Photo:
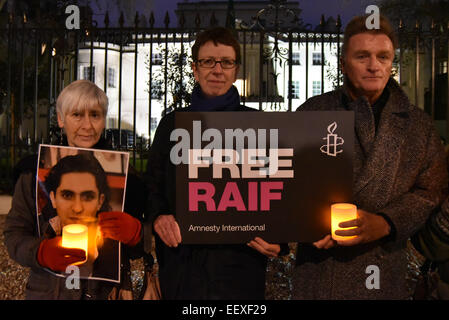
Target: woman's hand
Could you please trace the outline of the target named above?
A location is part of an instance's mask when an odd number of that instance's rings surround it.
[[[99,213],[98,218],[99,216],[98,224],[102,233],[104,238],[109,238],[115,240],[120,241],[127,245],[131,246],[135,246],[140,240],[141,236],[141,224],[139,220],[124,212],[116,211],[110,212],[103,212]]]
[[[337,242],[336,241],[332,239],[331,235],[330,234],[324,237],[324,238],[313,243],[314,246],[319,249],[327,249],[331,248],[336,245]]]
[[[259,237],[255,237],[255,239],[250,241],[247,245],[252,248],[258,251],[266,256],[270,258],[277,257],[280,251],[280,245],[278,244],[271,244],[265,241],[261,238]]]
[[[154,230],[165,244],[170,247],[177,247],[182,240],[179,226],[175,219],[174,215],[161,215],[156,218],[153,224]]]

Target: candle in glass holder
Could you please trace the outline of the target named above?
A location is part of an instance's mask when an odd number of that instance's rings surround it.
[[[86,253],[86,258],[87,260],[88,244],[88,226],[81,224],[70,224],[63,227],[62,236],[62,246],[66,248],[76,248],[84,250]],[[85,261],[74,263],[79,264],[85,262]]]
[[[355,219],[357,219],[357,209],[356,205],[348,203],[337,203],[331,205],[331,220],[332,238],[335,240],[343,240],[343,241],[355,238],[357,236],[343,236],[335,235],[335,232],[337,229],[344,230],[352,229],[356,227],[344,228],[338,227],[339,223]]]

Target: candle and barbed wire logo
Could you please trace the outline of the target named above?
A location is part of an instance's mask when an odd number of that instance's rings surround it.
[[[344,145],[344,139],[336,134],[334,133],[337,127],[337,123],[333,121],[327,128],[328,132],[327,136],[322,139],[326,140],[326,144],[321,146],[320,149],[321,152],[326,154],[329,156],[337,157],[337,153],[338,154],[343,152],[344,151],[338,147]]]

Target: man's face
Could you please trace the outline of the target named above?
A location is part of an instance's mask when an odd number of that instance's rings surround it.
[[[96,213],[100,210],[104,200],[104,195],[99,193],[96,183],[95,177],[89,173],[83,173],[74,172],[72,173],[62,174],[60,184],[56,190],[56,192],[50,192],[50,197],[52,204],[61,220],[63,226],[75,223],[81,223],[84,219],[89,218],[96,217]]]
[[[237,78],[238,66],[231,69],[223,69],[220,63],[215,64],[214,68],[207,68],[199,66],[196,62],[192,66],[195,78],[195,79],[199,84],[205,96],[209,98],[224,95],[231,87]],[[198,60],[205,59],[213,59],[217,61],[228,60],[236,60],[236,55],[234,47],[218,43],[217,47],[212,41],[208,41],[204,45],[200,47],[198,54]]]
[[[349,88],[353,99],[362,96],[366,96],[372,105],[377,100],[383,91],[388,81],[391,74],[392,63],[394,58],[394,50],[392,42],[386,34],[374,34],[366,32],[354,35],[349,40],[344,59],[342,61],[342,70],[350,82]]]

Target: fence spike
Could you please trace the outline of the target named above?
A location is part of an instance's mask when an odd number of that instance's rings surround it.
[[[200,13],[197,13],[195,19],[195,23],[196,27],[200,27],[201,21],[199,14]]]
[[[181,28],[184,27],[185,21],[185,16],[183,11],[182,10],[179,20],[179,25]]]
[[[107,10],[106,13],[104,21],[105,27],[108,28],[110,20],[109,19],[109,14]]]
[[[153,28],[154,26],[155,20],[153,11],[151,11],[149,21],[150,27]]]
[[[218,23],[218,22],[215,16],[215,12],[212,12],[211,18],[210,21],[210,26],[212,26],[212,27],[217,25]]]
[[[168,11],[167,11],[164,19],[164,23],[166,28],[168,28],[170,21],[170,19]]]
[[[139,14],[137,10],[136,12],[134,22],[135,27],[137,28],[139,24],[140,20],[139,22]]]
[[[123,28],[124,22],[124,15],[122,10],[119,18],[119,24],[121,28]]]

